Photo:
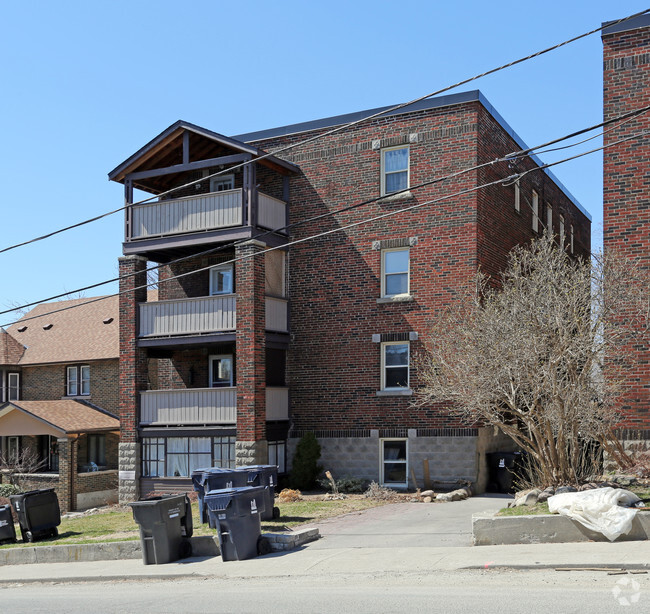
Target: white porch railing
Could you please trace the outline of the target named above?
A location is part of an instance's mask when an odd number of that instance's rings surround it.
[[[236,330],[236,298],[234,294],[229,295],[140,303],[139,308],[139,337],[170,336],[207,333]]]
[[[141,410],[140,425],[181,425],[204,424],[236,424],[236,386],[226,388],[217,388],[145,391],[141,393]]]
[[[267,331],[288,332],[288,301],[285,299],[275,298],[266,296],[265,313],[266,318],[265,323],[265,327]]]
[[[238,225],[242,225],[242,189],[236,189],[215,193],[203,194],[186,198],[160,201],[132,206],[130,211],[131,219],[131,229],[129,239],[143,239],[152,237],[196,232]]]
[[[266,420],[289,420],[289,388],[285,387],[266,387]]]
[[[258,226],[269,229],[283,228],[286,224],[286,202],[277,199],[260,192],[258,195]]]

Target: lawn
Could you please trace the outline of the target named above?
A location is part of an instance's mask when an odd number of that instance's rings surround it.
[[[111,506],[100,510],[96,513],[70,518],[62,519],[57,538],[47,539],[30,544],[21,542],[19,527],[15,525],[18,543],[5,545],[0,548],[36,546],[43,545],[79,544],[118,541],[139,540],[139,529],[133,518],[131,507]],[[262,532],[280,532],[289,530],[304,524],[316,523],[321,520],[344,514],[357,512],[388,503],[383,500],[358,497],[349,497],[345,499],[323,501],[321,497],[310,497],[296,502],[276,503],[280,510],[280,518],[262,522]],[[197,502],[192,503],[194,535],[214,535],[216,531],[205,525],[199,525],[198,508]]]

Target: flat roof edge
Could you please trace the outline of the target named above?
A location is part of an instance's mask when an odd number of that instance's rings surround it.
[[[602,24],[603,28],[601,36],[603,36],[642,28],[646,27],[650,27],[650,14],[646,14],[621,22],[617,22],[616,20],[604,22]],[[610,24],[616,24],[614,25],[608,25]]]

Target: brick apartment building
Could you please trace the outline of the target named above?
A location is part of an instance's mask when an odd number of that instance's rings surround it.
[[[418,187],[421,183],[487,162],[525,146],[478,90],[432,99],[327,135],[332,128],[374,114],[378,109],[229,138],[179,120],[112,171],[108,178],[124,184],[127,205],[125,241],[120,265],[123,278],[120,308],[120,497],[125,500],[154,490],[187,489],[190,470],[199,466],[273,462],[286,469],[298,440],[306,431],[314,431],[322,447],[321,464],[338,476],[353,475],[398,488],[408,486],[412,470],[421,484],[423,459],[428,459],[434,481],[467,479],[482,487],[486,480],[484,453],[509,444],[486,429],[464,425],[437,406],[417,407],[412,403],[419,381],[413,358],[422,348],[430,317],[449,304],[478,268],[495,275],[504,267],[509,250],[550,227],[569,251],[582,256],[590,252],[590,217],[548,171],[531,172],[518,181],[477,188],[539,165],[536,159],[488,165],[444,182]],[[158,301],[146,301],[144,269],[148,260],[162,264]],[[262,156],[321,133],[323,137],[275,156]],[[135,188],[161,197],[145,204],[133,204]],[[366,221],[419,203],[424,206],[382,219]],[[387,197],[343,213],[337,210],[382,196]],[[287,244],[328,231],[334,232],[302,243]],[[196,183],[170,195],[165,192],[191,181]]]
[[[605,133],[604,142],[607,147],[604,151],[604,247],[634,258],[640,258],[645,266],[650,268],[650,146],[647,136],[611,146],[622,138],[650,130],[650,114],[646,113],[630,121],[614,125],[613,129]],[[605,28],[602,33],[603,50],[604,104],[604,120],[609,119],[650,105],[650,15],[643,16]],[[630,451],[648,448],[650,443],[650,338],[639,335],[632,349],[633,357],[627,366],[626,391],[621,407],[623,418],[619,435]]]
[[[56,487],[62,511],[85,509],[117,498],[118,441],[119,437],[118,404],[119,334],[117,296],[94,302],[90,299],[78,299],[38,305],[6,330],[0,328],[0,453],[12,466],[25,450],[32,450],[30,457],[39,464],[35,474],[28,477],[30,487]]]

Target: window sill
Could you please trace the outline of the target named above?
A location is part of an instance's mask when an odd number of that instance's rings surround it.
[[[86,400],[91,398],[91,395],[66,395],[60,398],[63,400],[76,400],[74,399]]]
[[[385,304],[405,302],[411,302],[415,300],[413,296],[409,294],[403,294],[387,297],[382,297],[375,300],[379,304]]]
[[[389,389],[377,391],[376,394],[378,396],[413,396],[413,390],[409,388],[402,388],[400,389]]]
[[[413,195],[410,191],[407,191],[389,195],[382,195],[380,203],[383,202],[391,202],[414,198]]]

